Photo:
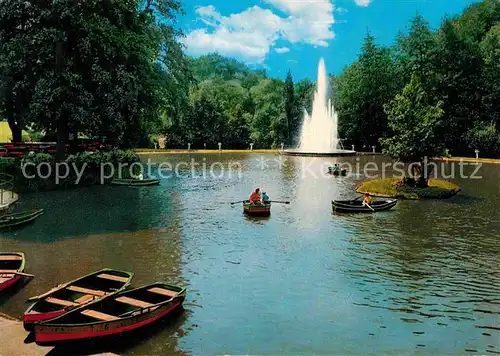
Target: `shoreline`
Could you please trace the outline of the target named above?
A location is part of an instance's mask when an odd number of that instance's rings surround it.
[[[252,150],[246,149],[224,149],[220,150],[216,149],[201,149],[197,150],[193,149],[189,150],[185,149],[135,149],[136,155],[151,155],[174,154],[213,154],[217,153],[221,154],[238,153],[267,153],[284,154],[280,149],[256,149]],[[500,164],[500,159],[488,158],[462,157],[450,157],[448,158],[442,157],[433,159],[437,161],[452,162],[483,163]],[[371,155],[376,156],[380,156],[384,154],[380,152],[363,152],[356,152],[356,156],[367,156]]]

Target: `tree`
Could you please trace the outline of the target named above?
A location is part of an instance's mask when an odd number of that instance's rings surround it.
[[[388,49],[376,46],[374,37],[367,33],[363,44],[359,60],[348,67],[335,81],[336,92],[334,102],[339,114],[340,129],[341,135],[357,145],[375,145],[379,138],[387,136],[387,116],[384,110],[384,104],[388,103],[397,92],[397,87],[394,72],[394,67]]]
[[[290,143],[291,139],[291,132],[290,127],[295,125],[297,114],[295,100],[295,95],[293,78],[290,70],[289,70],[285,81],[284,90],[284,106],[285,112],[284,127],[282,128],[280,136],[282,136],[282,142]]]
[[[433,62],[436,57],[437,53],[435,34],[430,31],[428,22],[418,13],[411,21],[410,31],[407,36],[399,34],[395,51],[398,64],[397,72],[403,86],[410,81],[412,75],[416,75],[427,90],[431,90],[434,84],[433,66]]]
[[[250,123],[250,139],[261,147],[278,147],[282,141],[282,129],[284,126],[285,116],[285,112],[283,104],[283,94],[284,82],[274,79],[266,79],[259,82],[259,84],[251,89],[251,95],[255,104],[255,112]]]
[[[179,32],[171,25],[181,5],[176,0],[148,1],[125,0],[121,1],[108,0],[33,2],[6,0],[0,4],[0,100],[15,132],[30,123],[43,130],[57,133],[57,157],[61,158],[69,133],[82,132],[90,136],[100,136],[104,134],[109,138],[130,146],[137,142],[137,134],[150,130],[161,122],[161,112],[180,105],[172,100],[174,91],[179,98],[187,88],[185,77],[185,58],[177,39]]]
[[[385,109],[387,113],[389,121],[389,125],[394,134],[392,137],[380,140],[383,147],[384,152],[396,160],[408,163],[420,163],[420,176],[417,183],[419,186],[426,187],[428,183],[428,168],[425,164],[426,160],[441,155],[444,149],[443,142],[439,135],[439,129],[442,124],[443,110],[441,100],[434,105],[415,74],[408,85],[406,85],[401,94],[396,95],[395,99],[388,104]]]

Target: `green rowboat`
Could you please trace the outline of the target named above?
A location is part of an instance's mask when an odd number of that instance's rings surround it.
[[[28,223],[34,220],[40,216],[43,215],[44,211],[43,209],[34,210],[26,211],[18,213],[4,215],[0,217],[0,229],[6,229],[15,228]]]
[[[269,216],[271,212],[271,203],[261,204],[250,204],[249,200],[243,203],[244,213],[251,216]]]
[[[137,179],[113,179],[110,184],[112,185],[127,186],[150,186],[157,185],[161,182],[160,181],[159,179],[145,179],[141,180]]]

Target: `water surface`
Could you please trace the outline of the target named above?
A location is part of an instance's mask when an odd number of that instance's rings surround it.
[[[27,256],[27,271],[36,274],[36,278],[13,294],[0,298],[0,311],[20,317],[26,307],[26,298],[43,292],[57,284],[104,267],[125,269],[135,272],[134,285],[166,280],[186,285],[188,293],[184,314],[168,323],[120,344],[106,345],[107,350],[139,355],[192,354],[420,354],[500,354],[500,243],[500,166],[484,165],[480,171],[482,180],[454,179],[464,189],[462,194],[446,201],[400,201],[394,211],[365,215],[332,215],[331,199],[353,199],[355,185],[364,174],[348,177],[321,177],[322,164],[334,162],[327,158],[316,159],[270,155],[229,154],[160,156],[143,157],[158,163],[166,161],[172,164],[193,159],[199,164],[193,173],[186,165],[179,170],[179,176],[163,179],[159,187],[95,187],[22,196],[17,209],[45,208],[45,216],[20,231],[0,234],[0,250],[24,251]],[[246,198],[254,187],[262,187],[274,200],[291,200],[291,205],[274,204],[271,217],[259,220],[245,217],[239,204],[228,204]],[[203,175],[203,167],[219,161],[225,166],[237,162],[241,165],[241,174]],[[383,157],[344,158],[354,165],[373,160],[380,164]],[[474,167],[466,167],[465,171],[471,173]]]

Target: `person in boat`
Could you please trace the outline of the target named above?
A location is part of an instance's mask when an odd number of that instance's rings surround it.
[[[259,188],[255,188],[257,189],[251,194],[249,200],[251,205],[252,204],[259,204],[261,203],[261,199],[260,190]]]
[[[339,172],[341,171],[340,167],[336,162],[333,167],[333,172]]]
[[[263,192],[262,195],[262,203],[265,204],[269,204],[270,202],[270,197],[265,193],[267,192]]]
[[[373,203],[373,199],[371,197],[368,193],[365,193],[364,196],[363,202],[363,206],[370,205]]]

